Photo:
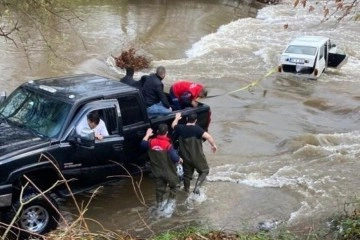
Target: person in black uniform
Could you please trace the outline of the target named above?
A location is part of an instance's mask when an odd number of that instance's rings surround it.
[[[196,124],[197,116],[196,112],[193,112],[188,115],[186,124],[177,124],[181,118],[181,113],[176,113],[174,121],[172,123],[172,127],[179,138],[179,153],[183,160],[184,180],[184,191],[189,192],[190,185],[195,169],[199,175],[196,182],[193,192],[197,194],[200,193],[199,189],[205,180],[207,175],[209,174],[209,167],[205,155],[203,151],[203,139],[207,140],[210,144],[213,153],[216,153],[217,147],[214,140],[212,136]]]
[[[134,69],[132,68],[126,68],[126,74],[122,79],[121,77],[120,82],[133,86],[137,81],[133,79],[134,73]]]

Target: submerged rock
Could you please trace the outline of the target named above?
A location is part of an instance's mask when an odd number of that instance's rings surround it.
[[[262,231],[270,231],[270,230],[275,228],[282,222],[281,220],[271,219],[270,220],[266,220],[258,223],[258,229]]]

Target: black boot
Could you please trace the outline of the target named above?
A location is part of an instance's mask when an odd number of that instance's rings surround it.
[[[194,188],[193,193],[198,194],[200,194],[200,188],[204,181],[205,181],[207,174],[205,173],[201,173],[198,177]]]
[[[156,204],[157,209],[161,209],[163,206],[163,194],[156,194],[156,198],[157,206]]]
[[[170,188],[170,192],[166,205],[169,206],[173,206],[175,204],[176,200],[176,188],[172,188],[171,190]]]
[[[189,193],[190,185],[190,180],[184,179],[184,191],[188,193]]]

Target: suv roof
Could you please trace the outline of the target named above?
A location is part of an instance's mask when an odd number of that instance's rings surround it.
[[[86,98],[90,97],[110,95],[125,92],[137,91],[137,89],[128,85],[122,83],[118,81],[101,76],[96,75],[92,74],[80,74],[68,76],[48,78],[36,80],[30,80],[22,85],[27,88],[34,89],[43,93],[47,95],[52,95],[57,97],[67,102],[74,102],[82,98]]]
[[[297,38],[296,38],[289,43],[289,45],[307,46],[318,47],[322,46],[325,42],[329,40],[329,38],[320,36],[302,36]]]

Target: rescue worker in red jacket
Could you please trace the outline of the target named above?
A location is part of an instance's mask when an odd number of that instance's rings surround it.
[[[199,98],[203,98],[207,96],[207,91],[205,87],[201,84],[196,83],[185,80],[180,80],[176,82],[170,87],[169,95],[173,106],[172,105],[173,110],[177,110],[182,109],[188,107],[194,107],[198,106],[198,102],[197,102]]]
[[[163,123],[158,126],[157,135],[156,137],[149,139],[153,135],[153,131],[151,128],[147,129],[146,135],[144,137],[141,143],[141,146],[147,149],[149,154],[151,167],[151,172],[155,179],[156,189],[156,194],[157,208],[162,208],[167,202],[174,201],[176,196],[177,188],[179,182],[179,178],[176,171],[176,164],[178,163],[182,164],[182,160],[179,156],[177,152],[172,145],[170,138],[167,137],[168,131],[168,126]],[[170,189],[168,199],[163,199],[166,192],[167,185]]]

